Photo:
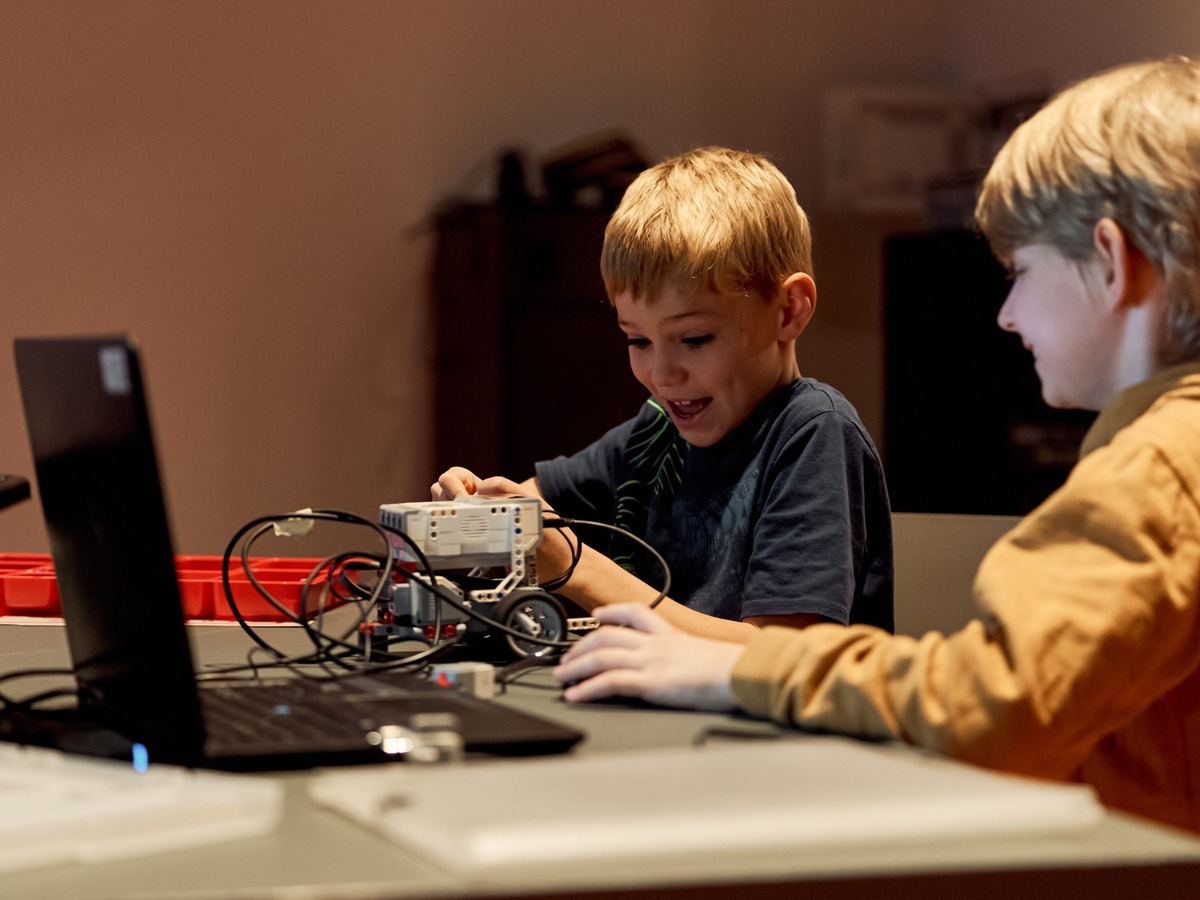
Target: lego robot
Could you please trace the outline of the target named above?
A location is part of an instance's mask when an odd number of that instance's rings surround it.
[[[460,642],[477,653],[523,658],[553,655],[563,646],[573,621],[585,628],[584,620],[568,620],[560,600],[538,587],[536,550],[542,539],[541,502],[525,497],[484,498],[471,497],[452,501],[391,503],[380,506],[380,523],[407,536],[419,552],[397,535],[392,535],[397,557],[401,561],[390,589],[381,596],[375,620],[362,625],[363,641],[383,650],[390,642],[419,640],[430,645],[444,641]]]

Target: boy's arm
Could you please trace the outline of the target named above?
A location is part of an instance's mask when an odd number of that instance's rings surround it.
[[[587,545],[582,545],[580,558],[568,583],[557,591],[589,611],[610,602],[627,601],[648,605],[658,596],[658,591]],[[743,622],[722,619],[695,611],[665,596],[654,608],[673,625],[693,634],[718,639],[745,642],[759,628],[771,625],[801,628],[823,620],[820,615],[804,613],[788,615],[750,617]],[[535,476],[518,483],[499,476],[481,478],[460,466],[445,471],[431,488],[434,499],[449,499],[466,494],[516,493],[537,498],[549,509]],[[538,551],[540,571],[546,580],[566,570],[570,564],[571,548],[561,529],[546,528]],[[569,541],[577,543],[578,539],[572,534]]]
[[[584,544],[580,548],[580,557],[567,583],[556,591],[590,612],[599,606],[619,600],[649,604],[658,596],[658,591],[601,554]],[[431,488],[433,499],[443,500],[470,494],[518,493],[542,500],[545,509],[549,510],[535,476],[518,483],[499,476],[480,478],[465,468],[455,467],[443,473]],[[757,630],[756,624],[719,619],[694,611],[666,597],[655,607],[669,622],[686,631],[707,637],[744,642]],[[545,581],[567,570],[571,563],[573,544],[579,544],[577,536],[564,534],[564,529],[544,528],[542,542],[538,549],[538,569]],[[760,617],[766,619],[789,619],[794,617]],[[792,624],[788,622],[771,622],[771,624]]]
[[[886,635],[868,628],[814,629],[799,635],[761,631],[738,661],[733,690],[744,710],[804,726],[874,736],[894,736],[980,765],[1060,779],[1075,771],[1104,737],[1123,728],[1195,674],[1200,661],[1200,511],[1195,488],[1200,470],[1189,460],[1200,434],[1187,409],[1156,423],[1158,439],[1146,441],[1147,422],[1126,428],[1122,441],[1082,459],[1064,486],[993,546],[980,565],[973,587],[983,615],[952,635],[930,633],[919,639]],[[1142,722],[1142,742],[1153,729],[1184,735],[1184,725]],[[1116,757],[1136,745],[1115,743],[1106,752]]]
[[[632,602],[648,605],[658,596],[658,591],[586,544],[580,548],[580,558],[568,582],[556,591],[572,600],[590,612],[603,605],[616,602]],[[740,622],[723,619],[701,613],[664,596],[654,609],[670,623],[683,630],[696,635],[717,639],[742,642],[746,641],[763,625],[778,625],[800,628],[823,620],[820,616],[813,614],[756,617]],[[561,528],[546,528],[539,552],[539,571],[547,580],[566,570],[570,564],[571,550]],[[575,543],[578,539],[571,535],[570,540]]]

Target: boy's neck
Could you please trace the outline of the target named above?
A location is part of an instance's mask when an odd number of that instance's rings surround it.
[[[1146,379],[1138,383],[1128,386],[1110,398],[1085,436],[1080,452],[1080,458],[1107,444],[1119,430],[1142,414],[1177,381],[1188,376],[1200,376],[1200,360],[1159,369]]]
[[[780,378],[776,387],[782,387],[795,381],[800,379],[802,376],[795,353],[795,349],[794,344],[786,349],[785,355]]]

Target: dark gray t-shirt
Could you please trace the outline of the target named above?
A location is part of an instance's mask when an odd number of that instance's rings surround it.
[[[636,417],[615,428],[579,453],[536,464],[539,489],[553,508],[566,517],[620,524],[644,538],[664,556],[671,570],[670,597],[701,612],[736,621],[752,616],[814,613],[840,623],[866,623],[893,630],[892,543],[890,511],[882,467],[876,449],[852,406],[838,391],[814,379],[802,378],[777,391],[732,433],[713,447],[697,448],[684,442],[657,403],[648,400]],[[580,537],[622,562],[648,584],[662,584],[658,568],[650,555],[630,549],[633,542],[582,527]]]

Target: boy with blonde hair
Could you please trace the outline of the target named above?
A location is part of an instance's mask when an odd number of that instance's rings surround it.
[[[978,199],[977,218],[998,256],[1010,266],[1015,281],[998,317],[1001,327],[1018,333],[1033,355],[1047,403],[1100,410],[1067,483],[988,551],[973,584],[980,617],[955,634],[900,638],[867,627],[807,629],[803,634],[766,628],[743,645],[684,636],[645,610],[620,605],[597,614],[604,621],[633,627],[599,629],[567,652],[557,672],[571,701],[626,694],[673,705],[742,710],[801,726],[904,740],[969,762],[1030,775],[1092,784],[1103,803],[1200,832],[1200,64],[1176,58],[1113,69],[1068,88],[1013,134],[993,163]]]
[[[517,491],[540,497],[561,516],[615,524],[648,541],[670,564],[671,591],[656,607],[668,620],[696,634],[738,639],[768,624],[801,627],[817,621],[870,623],[889,630],[892,626],[892,550],[889,507],[879,456],[852,406],[833,388],[800,374],[794,345],[813,314],[816,298],[808,223],[791,187],[776,167],[760,155],[707,147],[669,159],[641,173],[627,190],[606,231],[601,266],[607,292],[627,341],[631,370],[652,396],[637,415],[577,454],[539,463],[534,477],[519,485],[503,477],[481,479],[464,468],[449,468],[430,489],[435,499]],[[619,599],[653,603],[661,577],[658,565],[619,535],[586,547],[574,568],[564,535],[549,530],[538,554],[543,581],[570,569],[570,578],[555,589],[589,611]]]

